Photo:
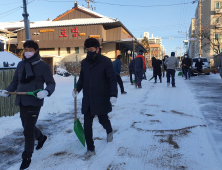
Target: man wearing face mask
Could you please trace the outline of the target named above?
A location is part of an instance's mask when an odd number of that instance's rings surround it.
[[[184,56],[184,59],[182,60],[182,64],[184,67],[183,66],[184,69],[184,73],[186,81],[188,79],[186,78],[190,79],[190,72],[191,64],[191,60],[186,53]],[[188,73],[188,77],[187,76]]]
[[[82,108],[81,109],[83,115],[84,113],[84,128],[85,138],[87,146],[87,150],[84,155],[84,159],[87,160],[95,154],[95,148],[93,139],[92,126],[95,115],[97,115],[100,123],[106,131],[107,135],[107,142],[112,142],[113,138],[113,131],[108,115],[108,113],[112,111],[112,105],[116,103],[117,99],[117,82],[112,63],[110,59],[100,54],[99,49],[100,45],[97,39],[91,38],[86,39],[84,45],[87,50],[87,54],[86,58],[82,60],[81,65],[81,69],[78,82],[77,83],[77,94],[73,90],[72,94],[75,99],[81,90],[83,90]]]
[[[54,91],[55,87],[55,82],[49,65],[44,62],[40,60],[41,58],[39,54],[39,47],[37,43],[31,40],[27,40],[23,46],[25,51],[23,56],[23,60],[18,64],[15,74],[11,83],[7,88],[0,93],[0,96],[5,97],[10,96],[4,92],[15,92],[13,91],[22,92],[30,92],[34,91],[38,89],[44,89],[44,83],[46,83],[46,88],[43,90],[37,93],[37,98],[30,96],[21,96],[17,95],[15,101],[15,106],[19,105],[20,109],[20,116],[23,128],[24,128],[25,145],[25,149],[21,156],[23,160],[19,170],[27,169],[31,162],[31,158],[34,150],[35,138],[38,142],[38,146],[37,144],[36,150],[41,149],[47,138],[47,136],[43,135],[41,131],[35,126],[39,115],[39,113],[45,97],[49,97]]]
[[[196,67],[198,72],[201,73],[202,73],[202,67],[204,64],[201,59],[202,58],[198,58],[197,62],[195,63],[195,67]],[[199,74],[198,75],[199,77]]]

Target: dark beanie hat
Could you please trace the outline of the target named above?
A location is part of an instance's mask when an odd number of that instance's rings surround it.
[[[143,50],[140,50],[138,54],[141,55],[143,54]]]
[[[175,52],[171,52],[171,56],[175,56]]]

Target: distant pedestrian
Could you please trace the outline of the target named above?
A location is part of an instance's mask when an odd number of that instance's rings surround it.
[[[165,76],[165,72],[167,72],[167,68],[165,63],[164,63],[167,58],[169,58],[169,56],[167,55],[165,55],[163,60],[162,61],[162,72],[163,78]]]
[[[141,84],[143,77],[143,72],[145,68],[145,57],[141,54],[143,54],[143,52],[141,49],[139,52],[139,55],[136,56],[135,61],[135,68],[136,80],[136,84],[138,88],[142,88]]]
[[[161,72],[161,67],[162,61],[158,59],[157,59],[154,57],[152,57],[152,61],[153,71],[153,76],[155,79],[155,83],[157,83],[157,76],[159,76],[160,83],[162,83]]]
[[[36,94],[37,98],[30,96],[26,95],[22,96],[17,95],[15,101],[15,105],[20,107],[20,116],[22,124],[24,130],[23,132],[25,139],[25,144],[24,151],[22,154],[22,162],[19,170],[27,169],[31,162],[31,158],[34,151],[35,141],[36,140],[38,141],[38,145],[36,147],[36,151],[42,148],[44,144],[47,139],[47,136],[43,135],[40,129],[37,128],[36,125],[40,111],[40,110],[43,105],[45,97],[49,97],[55,90],[55,82],[51,70],[50,66],[41,60],[41,56],[39,54],[39,47],[37,43],[31,40],[27,40],[23,45],[24,49],[23,59],[18,65],[16,69],[15,74],[11,83],[7,88],[0,93],[0,96],[6,97],[10,96],[4,92],[15,92],[13,91],[22,92],[31,92],[35,90],[41,89],[43,90]],[[46,86],[44,90],[44,82]]]
[[[202,72],[202,68],[204,64],[201,59],[202,58],[198,58],[197,63],[196,61],[195,66],[197,69],[196,69],[198,73],[199,71],[198,76],[200,72],[201,74]]]
[[[191,61],[191,60],[187,54],[184,55],[184,60],[183,58],[182,63],[184,71],[184,75],[186,80],[189,79],[190,79],[190,75],[191,71],[190,72],[192,62]]]
[[[130,62],[129,67],[129,72],[131,85],[133,85],[133,82],[132,75],[135,74],[135,64],[134,59]]]
[[[84,130],[85,138],[87,146],[87,150],[83,157],[87,160],[91,157],[95,155],[95,148],[93,138],[93,131],[92,126],[95,115],[97,115],[100,123],[106,131],[107,135],[107,142],[112,142],[113,138],[113,131],[108,115],[108,113],[112,111],[112,105],[116,103],[117,99],[117,83],[116,78],[111,60],[107,57],[100,54],[99,49],[100,45],[98,40],[93,38],[89,38],[85,40],[84,45],[87,51],[87,55],[85,59],[82,60],[81,65],[81,69],[78,82],[77,83],[77,91],[76,95],[72,90],[72,94],[75,99],[81,90],[83,90],[82,108],[81,110],[84,115]]]
[[[114,61],[113,62],[113,66],[117,81],[117,82],[119,85],[121,90],[121,94],[125,94],[128,93],[124,91],[123,81],[122,80],[120,76],[121,68],[121,63],[122,65],[121,58],[122,60],[122,55],[118,55],[116,60]]]
[[[219,62],[217,67],[218,67],[219,70],[220,68],[220,75],[222,80],[222,58],[220,58],[220,62]],[[219,86],[222,87],[222,84]]]
[[[175,70],[179,64],[179,60],[175,57],[175,52],[171,52],[171,57],[170,57],[165,60],[165,64],[167,65],[167,85],[169,88],[170,82],[170,75],[172,78],[172,87],[176,87],[175,84]]]

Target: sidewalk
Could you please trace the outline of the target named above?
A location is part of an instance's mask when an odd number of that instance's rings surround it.
[[[201,108],[193,92],[194,88],[190,89],[190,85],[183,78],[176,76],[176,88],[168,87],[167,89],[166,77],[163,78],[163,83],[154,83],[154,80],[148,81],[152,76],[152,72],[147,70],[147,80],[142,80],[142,89],[136,89],[130,83],[128,76],[122,77],[127,94],[118,96],[117,104],[113,107],[113,111],[109,115],[114,131],[114,139],[112,143],[106,143],[106,135],[105,131],[99,123],[97,118],[94,119],[93,128],[93,137],[95,142],[96,156],[92,157],[89,161],[82,161],[81,156],[85,153],[86,149],[81,145],[73,131],[73,99],[71,95],[71,91],[73,86],[73,77],[55,77],[57,85],[56,90],[51,99],[47,99],[44,106],[41,111],[40,119],[38,123],[49,137],[42,150],[34,152],[30,169],[38,170],[42,169],[47,170],[59,170],[63,169],[70,170],[114,170],[118,169],[125,170],[158,170],[177,169],[182,170],[186,169],[191,170],[221,170],[221,159],[215,151],[211,138],[211,134],[204,117],[201,112]],[[4,153],[14,147],[20,148],[16,154],[8,154],[8,160],[11,164],[0,161],[0,169],[17,170],[20,165],[18,158],[21,154],[23,147],[21,142],[13,146],[14,141],[9,139],[18,137],[18,133],[12,133],[22,131],[21,127],[19,128],[20,121],[17,113],[13,119],[8,117],[4,118],[0,118],[0,124],[2,125],[4,119],[4,125],[2,130],[7,134],[0,133],[0,144],[2,148],[2,141],[12,143],[4,144]],[[78,95],[78,117],[82,123],[84,115],[80,114],[82,93]],[[9,127],[13,120],[16,128]],[[0,160],[2,160],[4,155],[0,154]]]

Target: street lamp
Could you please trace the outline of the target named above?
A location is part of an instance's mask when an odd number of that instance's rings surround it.
[[[131,51],[129,50],[127,51],[129,59],[128,61],[130,64],[130,57]]]

